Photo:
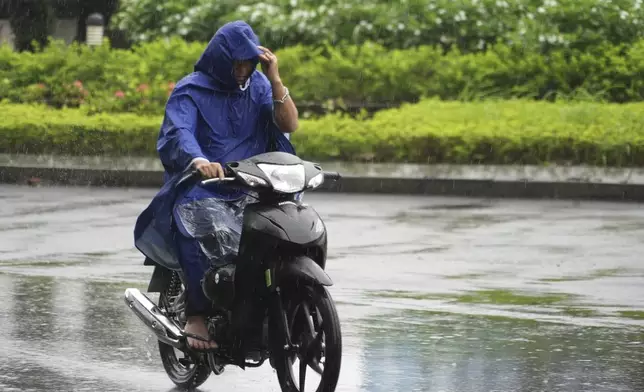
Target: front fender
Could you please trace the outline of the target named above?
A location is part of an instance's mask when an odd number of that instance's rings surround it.
[[[282,262],[275,273],[276,279],[279,285],[280,284],[285,281],[294,280],[294,281],[303,280],[325,286],[332,286],[333,282],[326,272],[316,263],[311,258],[304,256],[298,256],[291,260]]]

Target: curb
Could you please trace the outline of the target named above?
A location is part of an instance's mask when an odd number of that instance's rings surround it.
[[[617,201],[644,201],[644,184],[571,182],[517,181],[508,181],[465,179],[407,178],[345,176],[336,183],[326,182],[318,191],[345,193],[452,196],[498,198],[543,199],[571,199]],[[161,188],[163,172],[147,170],[110,170],[63,168],[23,167],[0,167],[0,183],[54,186],[58,185],[75,186],[122,187],[147,188]]]

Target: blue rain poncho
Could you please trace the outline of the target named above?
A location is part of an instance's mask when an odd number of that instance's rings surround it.
[[[241,192],[211,185],[207,187],[189,185],[176,187],[178,180],[189,171],[193,160],[201,157],[223,165],[227,162],[244,159],[269,151],[280,151],[295,154],[294,149],[287,137],[274,124],[272,88],[264,74],[254,71],[245,86],[239,86],[234,78],[233,60],[251,60],[256,68],[261,52],[258,48],[259,40],[247,23],[239,21],[226,24],[218,30],[195,65],[194,72],[180,80],[168,100],[162,125],[158,136],[157,149],[161,161],[165,169],[164,185],[137,220],[134,232],[135,245],[148,259],[175,270],[180,268],[174,238],[173,220],[182,235],[197,238],[209,231],[240,225],[240,210],[233,206],[245,203]],[[214,220],[212,214],[223,208],[229,212]],[[236,234],[224,231],[219,231],[223,236]],[[220,200],[235,201],[225,204]]]

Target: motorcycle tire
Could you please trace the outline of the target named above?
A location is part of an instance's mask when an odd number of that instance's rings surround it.
[[[159,351],[164,368],[168,376],[175,385],[182,389],[191,389],[196,388],[203,384],[210,376],[211,370],[207,362],[200,360],[198,362],[186,355],[182,361],[177,355],[180,351],[171,346],[159,341],[158,343]],[[159,308],[167,310],[170,298],[179,298],[184,290],[180,276],[174,272],[169,284],[160,294],[158,304]],[[167,316],[172,318],[178,324],[184,327],[184,323],[182,323],[176,314],[169,313]]]
[[[316,392],[335,392],[340,375],[342,352],[342,341],[340,321],[335,305],[328,290],[321,286],[305,290],[313,295],[301,303],[308,303],[316,308],[322,318],[321,327],[324,333],[324,355],[325,361],[321,379]],[[300,392],[299,378],[300,366],[294,373],[293,364],[294,356],[289,356],[282,352],[274,355],[273,362],[278,378],[280,386],[283,392]],[[285,292],[287,298],[297,299],[304,297],[297,294]],[[291,324],[291,318],[295,316],[287,310],[287,318]],[[291,336],[291,341],[297,344],[297,336]],[[307,388],[305,382],[305,392],[313,389]],[[298,331],[303,328],[293,328],[293,331]],[[289,306],[288,310],[293,311],[293,306]],[[312,371],[311,367],[306,367],[307,371]],[[297,372],[298,380],[294,379]]]

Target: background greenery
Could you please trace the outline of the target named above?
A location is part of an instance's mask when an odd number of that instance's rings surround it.
[[[318,160],[375,161],[429,163],[456,163],[539,164],[547,163],[622,166],[644,166],[644,104],[638,103],[620,105],[575,102],[555,103],[514,100],[465,103],[424,100],[418,104],[380,112],[370,119],[352,118],[338,114],[332,114],[318,119],[304,120],[292,140],[302,158]],[[130,114],[101,114],[91,116],[79,109],[56,110],[42,105],[0,104],[3,119],[0,123],[0,153],[45,153],[79,155],[119,155],[154,156],[157,136],[161,117]]]
[[[373,41],[390,48],[404,48],[421,45],[454,45],[465,51],[477,51],[498,40],[544,50],[559,47],[570,47],[581,49],[603,42],[617,44],[630,43],[642,38],[644,15],[641,0],[401,0],[394,2],[382,0],[169,0],[162,2],[151,0],[122,0],[120,11],[113,20],[113,25],[129,32],[133,40],[145,41],[176,34],[189,40],[208,41],[217,27],[230,20],[243,19],[250,23],[269,47],[278,48],[300,44],[315,45],[324,41],[358,43]]]
[[[422,97],[438,97],[444,100],[472,100],[519,97],[551,100],[572,96],[602,101],[623,102],[643,100],[644,89],[644,39],[629,46],[604,43],[586,50],[561,49],[552,51],[546,55],[528,49],[499,44],[489,47],[485,52],[461,53],[455,49],[443,54],[440,48],[428,46],[389,50],[378,44],[327,46],[294,46],[278,51],[282,77],[298,103],[314,102],[320,104],[331,102],[336,105],[351,104],[416,102]],[[36,52],[15,52],[6,47],[0,47],[0,98],[16,103],[46,103],[56,107],[85,105],[94,112],[133,112],[145,114],[161,114],[168,95],[176,81],[193,70],[193,65],[206,45],[174,38],[136,45],[133,49],[112,49],[107,45],[97,48],[55,42]]]
[[[383,0],[268,0],[171,0],[160,3],[149,0],[121,0],[121,8],[111,19],[111,31],[125,31],[136,44],[128,49],[111,48],[109,43],[97,48],[46,41],[46,29],[32,30],[36,43],[22,39],[19,46],[32,50],[16,52],[0,46],[0,142],[0,151],[73,154],[152,155],[164,105],[176,82],[193,69],[193,65],[218,27],[229,20],[244,19],[252,25],[265,44],[278,52],[282,77],[300,108],[318,105],[330,112],[348,107],[404,105],[399,109],[384,110],[371,117],[362,111],[350,118],[337,112],[310,119],[305,109],[301,128],[293,137],[302,156],[318,160],[334,159],[372,161],[473,163],[564,163],[621,166],[643,165],[641,100],[644,96],[644,13],[641,0],[401,0],[394,4]],[[78,16],[95,10],[79,0],[66,2],[34,0],[42,22],[53,16]],[[116,0],[105,3],[108,18],[116,8]],[[18,0],[0,0],[0,17],[6,10],[5,4]],[[22,11],[13,16],[14,22],[26,14]]]

